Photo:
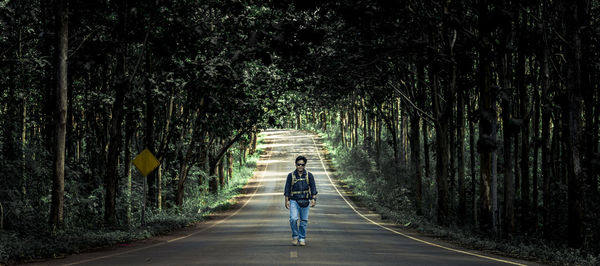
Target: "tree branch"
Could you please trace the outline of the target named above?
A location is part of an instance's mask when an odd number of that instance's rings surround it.
[[[225,153],[232,145],[238,141],[241,136],[247,133],[247,130],[241,130],[235,137],[228,141],[226,145],[224,145],[214,157],[210,158],[210,169],[212,169],[217,165],[218,161],[222,158]]]
[[[423,115],[426,120],[433,124],[434,124],[436,120],[429,114],[424,111],[416,106],[405,94],[394,85],[390,82],[388,82],[388,86],[389,85],[399,94],[404,98],[406,102],[408,102],[415,110]]]

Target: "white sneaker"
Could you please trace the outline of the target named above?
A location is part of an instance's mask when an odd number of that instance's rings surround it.
[[[298,245],[298,239],[293,239],[291,243],[293,243],[291,244],[295,246]]]
[[[300,240],[299,243],[300,246],[305,246],[306,244],[307,243],[303,240]]]

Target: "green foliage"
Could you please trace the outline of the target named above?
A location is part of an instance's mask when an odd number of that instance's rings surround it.
[[[163,164],[162,189],[163,205],[160,211],[152,207],[145,209],[147,225],[172,228],[200,218],[212,210],[230,207],[232,203],[228,199],[240,190],[252,173],[252,158],[236,165],[234,175],[224,188],[209,194],[210,167],[218,160],[218,151],[226,150],[234,154],[235,162],[240,162],[244,156],[240,150],[251,143],[247,139],[233,144],[245,144],[240,147],[223,146],[236,135],[259,131],[267,126],[270,119],[280,114],[273,111],[290,78],[277,65],[282,60],[268,51],[269,43],[264,39],[249,40],[251,32],[259,33],[281,13],[261,4],[231,1],[128,2],[126,8],[121,1],[69,2],[69,49],[68,70],[69,84],[64,207],[64,231],[78,234],[82,231],[134,230],[141,226],[142,203],[145,198],[141,176],[133,170],[132,191],[128,191],[126,169],[133,155],[151,145]],[[0,99],[0,202],[4,208],[4,229],[25,236],[46,234],[50,229],[47,224],[51,200],[54,152],[54,68],[52,59],[56,51],[53,2],[35,1],[0,1],[0,59],[3,63],[0,71]],[[107,180],[116,180],[116,223],[108,225],[104,219]],[[175,208],[176,181],[188,150],[190,174],[186,182],[183,207]],[[123,119],[115,123],[122,125],[121,138],[109,134],[115,125],[113,105],[118,99],[117,88],[126,85],[123,103]],[[124,147],[132,153],[120,152],[118,165],[109,165],[107,147],[118,138],[117,147]],[[116,176],[105,176],[109,167],[119,170]],[[200,157],[206,154],[208,163],[202,164]]]
[[[488,111],[477,110],[477,82],[482,58],[493,61],[491,73],[500,98],[516,100],[509,87],[525,82],[536,96],[547,77],[541,74],[544,60],[551,63],[549,92],[540,109],[552,108],[552,125],[563,133],[562,100],[571,98],[565,88],[580,83],[591,93],[577,96],[584,99],[586,120],[597,114],[597,84],[589,84],[598,75],[597,52],[599,1],[593,1],[578,12],[571,12],[574,5],[507,2],[490,3],[480,11],[475,1],[265,1],[183,1],[70,1],[69,6],[69,95],[65,197],[65,225],[67,230],[100,229],[104,227],[105,179],[118,181],[116,228],[138,228],[144,199],[141,176],[133,173],[133,195],[128,197],[125,168],[131,158],[121,152],[118,176],[106,176],[107,168],[116,169],[117,165],[108,165],[107,148],[115,136],[111,136],[117,87],[126,85],[121,132],[128,140],[113,146],[125,147],[133,153],[152,146],[163,163],[162,191],[165,195],[161,211],[148,207],[148,222],[160,226],[171,216],[184,215],[169,227],[184,223],[186,213],[202,214],[212,208],[208,201],[223,206],[231,204],[220,197],[228,193],[209,187],[216,162],[224,144],[242,134],[236,144],[243,146],[250,143],[246,135],[266,127],[298,127],[324,113],[341,111],[346,119],[334,118],[336,124],[344,120],[345,127],[356,127],[359,117],[349,117],[358,109],[373,122],[373,116],[383,129],[382,144],[377,157],[369,140],[350,149],[341,146],[340,130],[329,124],[330,138],[340,158],[339,165],[350,170],[346,182],[357,190],[356,195],[379,204],[372,206],[391,217],[406,210],[398,219],[421,219],[413,214],[412,169],[397,152],[408,145],[398,143],[398,113],[415,112],[414,103],[422,110],[416,113],[425,117],[443,109],[451,110],[439,122],[453,121],[454,99],[456,92],[464,89],[470,120],[475,121]],[[26,0],[22,1],[0,1],[0,161],[0,201],[5,207],[5,227],[11,230],[44,232],[50,203],[53,151],[55,67],[52,62],[56,52],[53,1]],[[551,210],[556,241],[567,239],[567,186],[553,181]],[[430,175],[423,179],[423,202],[426,220],[434,217],[436,209],[436,184]],[[184,207],[176,208],[174,202],[175,186],[188,151],[190,174],[186,182]],[[598,251],[597,212],[591,211],[586,220],[586,248]],[[597,151],[590,150],[582,167],[588,176],[595,176],[594,167]],[[553,136],[552,151],[565,157],[565,136]],[[519,82],[517,55],[531,67]],[[564,175],[566,163],[557,163],[554,175]],[[578,29],[582,41],[573,41],[569,28]],[[580,25],[572,25],[570,14],[582,15]],[[579,61],[583,73],[574,73],[573,62]],[[481,50],[488,41],[492,52],[484,55]],[[239,150],[233,148],[237,163],[243,156]],[[577,60],[571,55],[578,49],[582,51]],[[550,57],[539,60],[547,48]],[[225,191],[237,187],[231,180]],[[480,20],[486,26],[482,29],[475,27]],[[588,80],[574,82],[576,75]],[[491,34],[482,38],[482,31],[489,30]],[[585,128],[595,121],[582,121]],[[585,203],[593,206],[597,198]],[[441,107],[433,103],[439,97]],[[131,206],[131,221],[127,220]]]
[[[390,167],[394,163],[388,159],[384,160],[381,165],[377,164],[372,151],[366,146],[362,146],[354,148],[341,147],[338,134],[331,135],[323,134],[324,138],[328,148],[331,152],[336,169],[338,178],[344,183],[346,187],[352,191],[353,198],[362,204],[383,214],[387,219],[391,219],[400,224],[409,224],[416,225],[422,222],[422,217],[415,216],[414,209],[413,194],[410,192],[407,181],[409,177],[407,169]],[[337,132],[334,125],[331,132]]]
[[[33,145],[26,145],[22,151],[25,155],[24,158],[4,158],[0,155],[0,170],[3,174],[0,180],[0,195],[13,199],[9,201],[2,200],[2,204],[4,208],[4,229],[20,231],[41,232],[47,229],[47,221],[45,216],[40,217],[40,213],[43,213],[49,210],[49,201],[48,192],[50,189],[50,185],[46,180],[47,177],[52,175],[51,168],[47,160],[48,156],[41,147]],[[31,154],[37,154],[38,159],[32,159]]]
[[[350,198],[358,205],[368,208],[380,214],[382,219],[391,221],[407,230],[412,230],[426,235],[448,240],[469,248],[480,250],[492,250],[507,256],[546,263],[556,263],[572,265],[596,265],[600,259],[600,256],[587,253],[580,250],[549,244],[547,240],[521,236],[516,236],[509,240],[474,233],[470,228],[453,226],[449,228],[437,226],[432,220],[433,214],[417,216],[414,211],[415,207],[412,201],[414,196],[410,191],[411,183],[406,181],[412,171],[403,168],[392,169],[389,159],[392,155],[388,152],[381,165],[377,165],[370,148],[365,145],[352,148],[342,147],[339,132],[335,125],[330,125],[330,130],[319,133],[323,138],[336,169],[336,177],[342,182],[344,189],[351,191]],[[423,206],[430,206],[435,203],[435,185],[424,181],[423,195],[424,199]],[[319,126],[312,125],[313,130]]]
[[[97,188],[88,195],[78,195],[77,181],[70,181],[66,186],[66,191],[74,191],[73,194],[67,192],[65,209],[69,211],[65,217],[66,229],[51,235],[45,218],[40,220],[39,209],[23,206],[16,206],[20,201],[10,202],[11,209],[21,212],[7,218],[20,217],[20,227],[10,230],[0,230],[0,263],[11,263],[46,258],[59,257],[101,247],[106,247],[121,243],[125,243],[138,239],[142,239],[169,232],[203,220],[205,216],[217,211],[227,210],[236,204],[234,197],[240,193],[247,182],[253,175],[259,156],[264,150],[260,147],[255,154],[248,157],[246,161],[238,167],[234,167],[234,174],[228,185],[217,194],[206,193],[206,188],[201,191],[197,185],[197,178],[202,175],[202,171],[196,170],[190,173],[189,186],[186,187],[186,197],[182,208],[168,208],[160,210],[147,208],[146,226],[141,226],[141,214],[140,203],[142,199],[140,179],[134,183],[132,225],[122,224],[118,228],[104,226],[102,218],[103,211],[102,204],[102,188]],[[119,208],[120,215],[125,215],[127,203],[123,202]],[[44,205],[49,206],[47,196]],[[263,141],[260,137],[259,144]],[[240,156],[239,152],[235,155]]]

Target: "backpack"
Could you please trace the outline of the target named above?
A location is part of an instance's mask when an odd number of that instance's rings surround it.
[[[293,195],[306,194],[306,198],[296,200],[296,201],[300,207],[304,208],[308,206],[309,204],[309,199],[312,194],[310,183],[309,173],[310,172],[306,171],[306,177],[305,179],[301,178],[297,178],[296,171],[292,172],[292,181],[290,187],[290,193],[293,198]],[[297,182],[304,181],[302,180],[306,180],[308,186],[308,190],[298,191],[293,191],[293,187]]]

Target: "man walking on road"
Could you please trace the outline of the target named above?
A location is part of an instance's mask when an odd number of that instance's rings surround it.
[[[285,202],[285,207],[290,210],[290,224],[292,231],[292,244],[304,246],[306,245],[306,229],[308,222],[309,208],[316,206],[317,192],[314,176],[305,169],[307,159],[303,156],[298,156],[295,161],[296,166],[296,170],[289,174],[288,174],[284,190]],[[300,218],[300,224],[297,223]]]

